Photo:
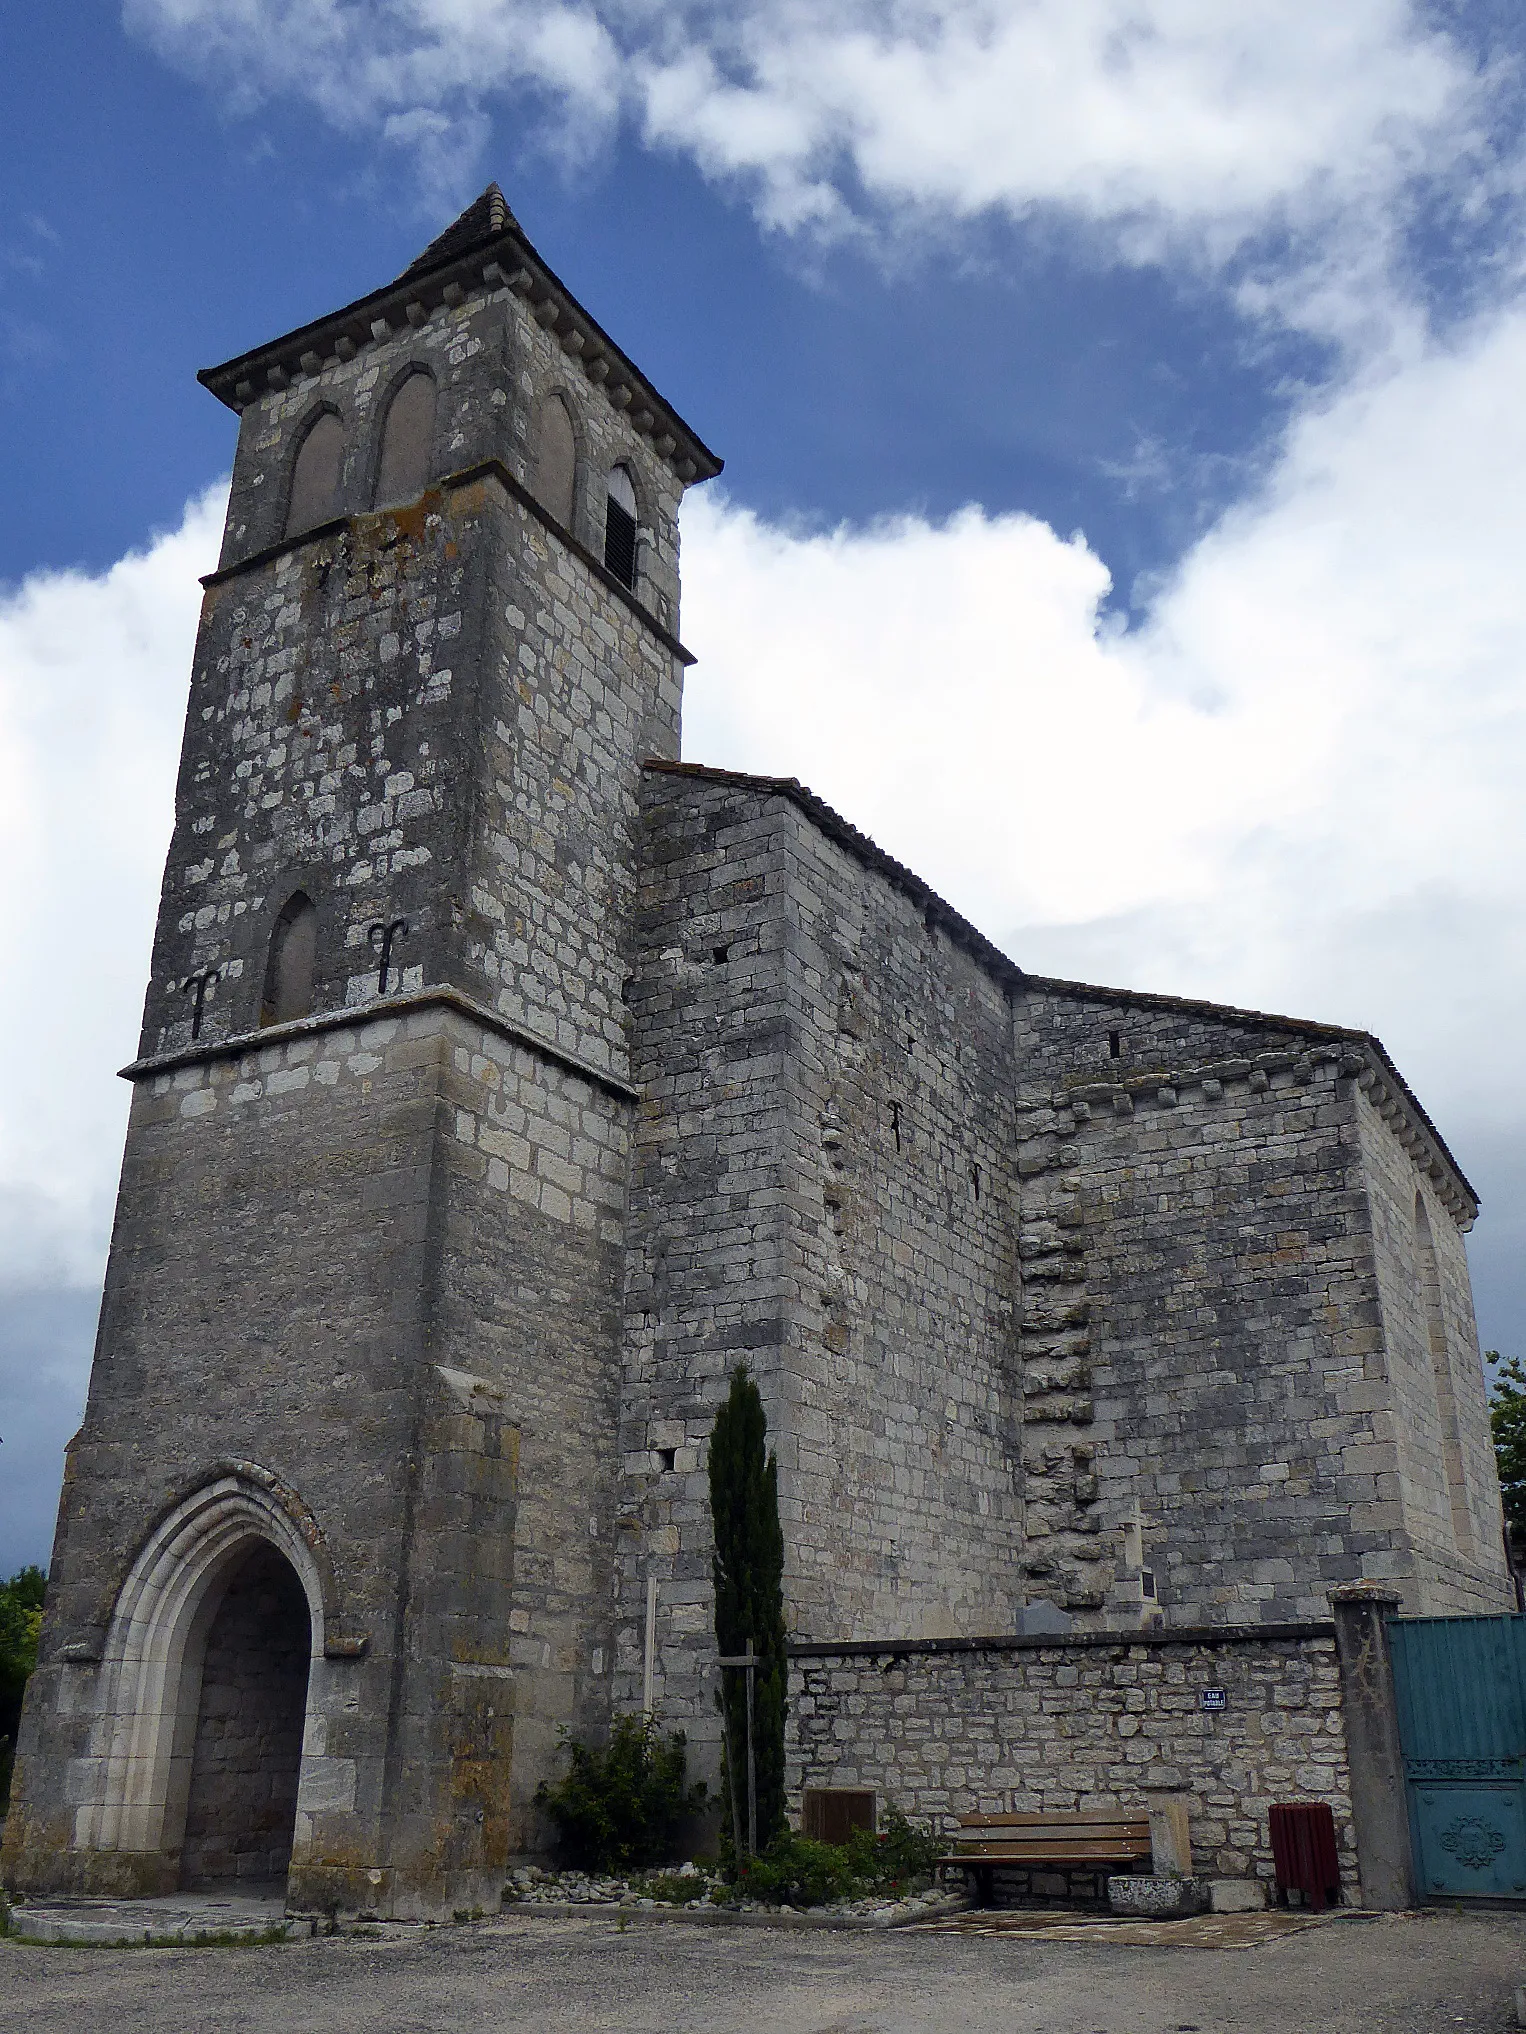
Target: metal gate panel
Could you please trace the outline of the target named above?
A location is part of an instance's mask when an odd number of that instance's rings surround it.
[[[1506,1899],[1526,1898],[1526,1789],[1520,1783],[1455,1782],[1410,1786],[1417,1877],[1426,1896],[1439,1898],[1465,1896]]]
[[[1404,1757],[1417,1876],[1427,1898],[1478,1897],[1526,1900],[1526,1616],[1399,1618],[1388,1620],[1401,1746]]]

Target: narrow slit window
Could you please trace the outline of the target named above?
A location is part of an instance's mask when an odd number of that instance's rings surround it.
[[[610,474],[606,510],[605,563],[610,572],[626,587],[634,589],[637,575],[637,502],[630,475],[623,466],[616,466]]]
[[[1110,1030],[1109,1035],[1109,1056],[1116,1060],[1122,1056],[1122,1039],[1121,1032],[1117,1030]]]
[[[311,1013],[316,953],[317,909],[305,893],[299,890],[286,902],[273,930],[267,959],[260,1016],[261,1026],[293,1021]]]
[[[897,1153],[902,1150],[901,1112],[899,1101],[892,1101],[890,1105],[891,1127]]]
[[[978,1203],[980,1199],[981,1187],[980,1169],[977,1163],[971,1165],[971,1180],[974,1200]]]

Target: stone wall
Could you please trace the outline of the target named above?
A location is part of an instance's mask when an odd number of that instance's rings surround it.
[[[1449,1335],[1470,1323],[1460,1224],[1472,1204],[1433,1142],[1370,1154],[1357,1115],[1376,1047],[1330,1027],[1021,977],[926,890],[797,786],[666,764],[648,769],[638,960],[630,986],[637,1109],[628,1234],[615,1702],[640,1702],[648,1581],[657,1581],[654,1696],[713,1756],[705,1449],[728,1369],[745,1358],[760,1382],[780,1463],[788,1626],[796,1640],[1017,1632],[1046,1598],[1084,1629],[1313,1619],[1346,1581],[1415,1577],[1415,1553],[1397,1502],[1396,1430],[1428,1431],[1409,1399],[1394,1401],[1373,1220],[1387,1162],[1433,1197]],[[1493,1604],[1497,1557],[1477,1536],[1473,1569],[1452,1579]],[[1478,1468],[1483,1403],[1457,1390]],[[1445,1509],[1447,1470],[1434,1446],[1427,1487]]]
[[[1377,1468],[1382,1525],[1413,1552],[1413,1571],[1397,1578],[1409,1614],[1508,1610],[1515,1607],[1503,1553],[1499,1488],[1463,1232],[1429,1167],[1419,1162],[1387,1084],[1370,1079],[1356,1095],[1382,1332],[1370,1392],[1382,1424],[1375,1421],[1367,1449]]]
[[[785,1157],[792,1047],[786,1007],[786,920],[780,904],[784,864],[779,816],[767,800],[737,800],[730,789],[649,771],[643,785],[645,827],[637,963],[629,985],[633,1076],[642,1093],[634,1113],[627,1213],[620,1448],[621,1492],[617,1518],[617,1706],[637,1709],[642,1701],[648,1577],[658,1582],[654,1692],[663,1717],[689,1732],[695,1768],[714,1775],[719,1765],[719,1724],[713,1704],[712,1549],[706,1464],[710,1431],[733,1365],[746,1359],[760,1385],[776,1447],[789,1418],[783,1371],[787,1300],[783,1207],[792,1187]]]
[[[1355,1898],[1357,1868],[1334,1628],[1310,1625],[1048,1640],[796,1647],[791,1660],[788,1778],[792,1814],[806,1786],[873,1788],[881,1800],[950,1834],[963,1813],[1144,1811],[1151,1787],[1189,1794],[1194,1869],[1203,1875],[1272,1878],[1268,1808],[1289,1801],[1327,1801],[1334,1814],[1344,1887]],[[1223,1689],[1228,1706],[1217,1714],[1199,1707],[1203,1688]]]
[[[855,849],[792,802],[783,804],[792,1038],[788,1281],[794,1313],[789,1366],[791,1411],[779,1459],[786,1540],[799,1546],[790,1586],[797,1633],[814,1637],[931,1636],[1015,1630],[1023,1601],[1020,1442],[1023,1410],[1013,1357],[1019,1298],[1011,1016],[1006,983],[952,936],[916,886],[865,870]]]
[[[1374,1210],[1407,1196],[1409,1232],[1421,1183],[1437,1209],[1457,1339],[1471,1322],[1458,1218],[1473,1206],[1422,1123],[1406,1148],[1375,1152],[1360,1128],[1361,1083],[1380,1062],[1370,1040],[1316,1026],[1051,982],[1030,984],[1017,1003],[1022,1202],[1027,1570],[1086,1621],[1117,1623],[1157,1608],[1170,1623],[1314,1617],[1333,1586],[1360,1578],[1404,1580],[1418,1609],[1431,1601],[1398,1500],[1396,1441],[1408,1451],[1422,1518],[1450,1510],[1427,1352],[1425,1397],[1409,1387],[1403,1317],[1391,1351],[1379,1274],[1392,1290],[1392,1221],[1374,1244]],[[1496,1538],[1452,1560],[1449,1602],[1496,1608],[1504,1573]],[[1465,1402],[1471,1463],[1487,1511],[1487,1424],[1476,1384]],[[1155,1598],[1143,1598],[1141,1570],[1154,1578]]]
[[[654,1690],[661,1710],[714,1759],[715,1718],[709,1692],[711,1551],[704,1452],[730,1368],[745,1359],[760,1382],[780,1469],[788,1626],[797,1636],[893,1629],[903,1634],[1014,1628],[1021,1605],[1017,1403],[1010,1360],[1016,1314],[1015,1196],[1006,990],[928,916],[920,886],[863,879],[854,851],[771,786],[691,770],[648,770],[640,958],[631,985],[635,1075],[642,1089],[633,1156],[627,1270],[617,1702],[640,1701],[648,1576],[659,1588]]]

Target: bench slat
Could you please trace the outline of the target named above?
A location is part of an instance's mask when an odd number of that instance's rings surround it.
[[[958,1857],[1054,1857],[1058,1851],[1075,1851],[1086,1857],[1148,1857],[1150,1850],[1148,1843],[1080,1843],[1062,1836],[1058,1843],[961,1843],[954,1853]]]
[[[957,1824],[960,1829],[1041,1829],[1045,1831],[1116,1831],[1121,1835],[1150,1835],[1150,1816],[1146,1814],[961,1814]]]

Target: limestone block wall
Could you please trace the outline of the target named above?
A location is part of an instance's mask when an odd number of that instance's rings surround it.
[[[706,1445],[731,1368],[745,1358],[760,1383],[780,1464],[788,1623],[794,1633],[1014,1629],[1020,1609],[1013,1148],[1006,990],[930,916],[921,887],[870,871],[797,800],[767,783],[686,769],[647,772],[640,959],[631,986],[637,1107],[628,1224],[616,1705],[637,1706],[642,1696],[648,1579],[657,1582],[653,1691],[661,1715],[689,1730],[701,1761],[715,1756]]]
[[[537,403],[554,393],[567,405],[578,451],[572,536],[599,560],[603,558],[605,499],[609,469],[618,461],[630,468],[637,492],[642,535],[637,596],[667,630],[678,633],[678,506],[683,490],[671,466],[605,393],[605,382],[588,378],[577,352],[567,350],[517,291],[480,282],[455,306],[436,302],[422,320],[347,345],[347,358],[328,350],[321,362],[280,388],[263,387],[243,410],[220,566],[225,569],[283,542],[292,468],[306,431],[320,410],[333,410],[344,428],[344,453],[336,504],[337,515],[364,515],[373,508],[387,405],[403,379],[418,367],[430,373],[437,390],[431,477],[463,472],[489,460],[501,459],[517,482],[535,492],[534,423]]]
[[[62,1882],[175,1884],[175,1859],[68,1858],[111,1724],[93,1705],[110,1696],[96,1661],[123,1571],[163,1506],[226,1459],[260,1464],[300,1498],[332,1578],[331,1656],[317,1664],[294,1864],[299,1897],[415,1913],[474,1898],[526,1833],[528,1797],[553,1767],[558,1724],[593,1735],[607,1722],[612,1651],[609,1578],[627,1097],[452,1009],[426,1002],[411,1010],[290,1026],[237,1053],[151,1074],[138,1083],[91,1402],[73,1454],[40,1675],[29,1717],[14,1836]]]
[[[783,1377],[788,1297],[784,1208],[793,1189],[787,1165],[792,1049],[786,991],[786,922],[781,906],[785,862],[779,817],[767,800],[738,799],[732,787],[651,771],[644,782],[645,828],[637,964],[631,980],[632,1072],[641,1094],[633,1116],[627,1231],[620,1456],[622,1488],[615,1524],[617,1583],[616,1706],[636,1709],[642,1701],[648,1581],[657,1583],[653,1694],[663,1720],[687,1730],[697,1771],[719,1770],[719,1724],[713,1705],[712,1549],[706,1464],[710,1431],[737,1361],[747,1361],[762,1390],[774,1446],[788,1456],[791,1408]]]
[[[1016,1362],[1018,1194],[1010,1011],[1006,983],[954,936],[920,885],[874,866],[797,803],[783,804],[791,1055],[789,1278],[794,1311],[788,1369],[790,1451],[781,1451],[781,1507],[787,1536],[800,1547],[790,1585],[796,1631],[809,1636],[936,1635],[1015,1630],[1023,1601],[1019,1381]]]
[[[631,1098],[626,1093],[452,1013],[447,1021],[440,1090],[439,1225],[431,1337],[434,1358],[477,1395],[489,1391],[494,1417],[514,1435],[513,1497],[492,1514],[477,1497],[468,1515],[455,1500],[435,1539],[424,1541],[431,1515],[421,1511],[416,1529],[421,1613],[438,1618],[438,1640],[421,1648],[422,1658],[443,1663],[419,1695],[419,1729],[468,1705],[491,1741],[512,1728],[512,1756],[503,1775],[473,1791],[472,1808],[506,1820],[502,1840],[516,1852],[532,1841],[530,1800],[540,1780],[559,1773],[557,1733],[563,1724],[589,1740],[607,1728],[614,1661],[612,1582],[618,1454],[620,1299]],[[461,1500],[481,1491],[486,1462],[461,1464]],[[458,1591],[445,1613],[439,1592],[447,1576]]]
[[[258,1026],[265,959],[277,915],[299,885],[319,908],[314,1009],[363,1004],[380,991],[372,926],[403,918],[389,988],[452,982],[500,1013],[606,1068],[625,1063],[622,987],[630,962],[639,759],[677,751],[680,664],[674,650],[557,534],[491,475],[427,494],[408,510],[360,517],[212,585],[205,604],[144,1027],[147,1054],[190,1044],[194,1005],[181,986],[196,971],[215,970],[199,1035],[214,1042]]]
[[[645,757],[677,754],[681,663],[673,649],[610,592],[588,564],[522,502],[486,479],[470,489],[492,503],[492,557],[475,716],[470,859],[464,885],[462,981],[494,1010],[598,1067],[622,1073],[627,1067],[626,981],[634,961],[640,764]]]
[[[1278,1802],[1324,1800],[1333,1810],[1346,1896],[1356,1897],[1357,1871],[1334,1627],[1319,1625],[1050,1640],[796,1647],[791,1663],[788,1782],[792,1815],[809,1786],[864,1787],[947,1833],[965,1813],[1145,1811],[1148,1787],[1188,1793],[1194,1870],[1204,1874],[1272,1879],[1268,1809]],[[1204,1713],[1199,1698],[1204,1688],[1224,1690],[1224,1711]]]
[[[1417,1556],[1398,1491],[1396,1434],[1411,1429],[1424,1450],[1411,1399],[1393,1407],[1369,1195],[1371,1168],[1357,1121],[1357,1076],[1372,1057],[1362,1040],[1313,1027],[1035,981],[1019,1001],[1020,1165],[1024,1178],[1026,1565],[1085,1621],[1125,1623],[1158,1609],[1169,1622],[1272,1620],[1317,1615],[1331,1585],[1361,1577],[1414,1581]],[[1419,1173],[1402,1153],[1411,1209]],[[1434,1448],[1424,1473],[1444,1492]],[[1144,1599],[1141,1572],[1154,1577],[1156,1597]]]
[[[319,910],[312,1007],[335,1009],[376,994],[378,966],[368,927],[402,916],[409,924],[392,957],[403,987],[449,978],[454,931],[447,900],[458,879],[466,807],[459,790],[472,779],[471,672],[460,661],[486,578],[483,518],[435,495],[404,523],[391,516],[365,518],[209,587],[203,609],[142,1036],[145,1055],[189,1045],[194,1007],[181,985],[193,972],[215,969],[200,1036],[214,1042],[258,1026],[266,955],[278,913],[299,885]]]
[[[410,1533],[407,1477],[422,1341],[438,1045],[419,1016],[286,1035],[238,1055],[160,1071],[135,1083],[119,1202],[85,1421],[70,1450],[43,1639],[43,1667],[29,1691],[21,1788],[6,1840],[24,1852],[21,1870],[57,1883],[173,1890],[179,1831],[168,1828],[164,1856],[145,1856],[136,1824],[99,1812],[116,1731],[108,1709],[120,1692],[103,1655],[124,1579],[159,1518],[223,1464],[253,1463],[304,1507],[301,1528],[328,1573],[326,1621],[334,1656],[314,1665],[323,1791],[305,1804],[308,1838],[332,1856],[374,1865],[381,1842],[392,1673]]]
[[[1382,1331],[1382,1360],[1386,1386],[1374,1426],[1372,1444],[1387,1451],[1380,1474],[1389,1519],[1413,1547],[1413,1570],[1401,1582],[1409,1614],[1506,1611],[1514,1607],[1502,1543],[1502,1513],[1463,1228],[1472,1215],[1429,1162],[1395,1106],[1390,1084],[1369,1072],[1354,1084],[1353,1101],[1363,1155]]]

